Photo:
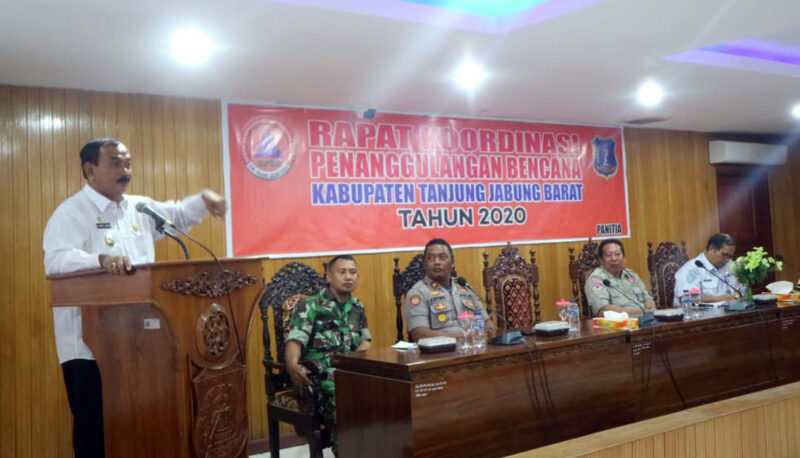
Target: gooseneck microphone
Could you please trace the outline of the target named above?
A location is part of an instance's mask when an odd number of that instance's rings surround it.
[[[135,208],[138,212],[146,214],[152,218],[155,222],[157,231],[175,240],[181,246],[186,260],[190,259],[188,251],[182,240],[169,229],[171,228],[179,230],[169,219],[159,213],[144,202],[142,201],[136,203]]]
[[[622,296],[635,303],[641,309],[643,313],[647,313],[646,312],[643,306],[639,303],[641,301],[635,300],[633,299],[628,296],[620,289],[615,286],[607,279],[603,279],[603,285],[605,286],[613,289],[620,293]]]
[[[487,314],[496,316],[500,320],[502,321],[506,329],[510,329],[510,326],[506,319],[498,312],[496,308],[489,310],[487,304],[487,311],[486,309]],[[465,288],[468,288],[476,297],[480,298],[480,297],[471,286],[464,277],[459,277],[456,279],[456,283]]]
[[[732,289],[738,294],[739,294],[741,298],[744,298],[745,296],[740,290],[727,281],[722,277],[717,274],[712,270],[707,268],[700,260],[695,260],[695,265],[705,270],[721,281]]]
[[[138,212],[143,213],[148,215],[156,222],[157,226],[164,226],[175,227],[173,223],[168,219],[164,216],[159,213],[144,202],[140,200],[135,206],[135,208]]]

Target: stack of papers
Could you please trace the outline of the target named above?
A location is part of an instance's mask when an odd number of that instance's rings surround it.
[[[404,341],[398,341],[398,342],[391,347],[391,348],[401,350],[409,350],[418,348],[418,344]]]

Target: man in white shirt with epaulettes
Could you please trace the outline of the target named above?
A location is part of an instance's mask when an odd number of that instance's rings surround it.
[[[172,221],[180,229],[186,231],[201,221],[207,212],[223,218],[227,207],[225,199],[212,191],[206,190],[179,201],[158,202],[143,196],[128,196],[123,194],[131,179],[131,156],[126,146],[118,140],[110,138],[100,138],[87,143],[80,152],[82,172],[87,182],[83,189],[60,204],[51,217],[45,229],[43,240],[45,271],[47,275],[63,274],[83,270],[101,268],[115,275],[123,275],[132,271],[132,265],[154,262],[154,241],[164,236],[157,232],[155,222],[147,215],[135,210],[137,202],[143,202]],[[73,414],[73,446],[76,457],[104,456],[101,379],[93,354],[82,339],[81,307],[55,307],[53,311],[57,353],[63,372],[70,408]]]

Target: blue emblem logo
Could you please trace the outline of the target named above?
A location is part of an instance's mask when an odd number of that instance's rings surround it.
[[[615,152],[616,146],[616,141],[612,138],[606,138],[596,137],[592,140],[593,156],[593,170],[599,175],[607,179],[615,175],[618,169],[618,163]]]
[[[264,180],[275,180],[280,178],[288,172],[295,162],[296,154],[293,138],[290,131],[278,121],[266,116],[257,116],[247,122],[243,128],[239,143],[239,147],[242,159],[248,171],[257,177]]]

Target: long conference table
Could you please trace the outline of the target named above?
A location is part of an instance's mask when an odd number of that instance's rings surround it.
[[[381,348],[335,357],[335,367],[338,433],[340,456],[351,457],[503,456],[722,399],[800,380],[800,306],[778,307],[772,305],[735,313],[717,309],[703,310],[701,318],[683,322],[668,322],[638,330],[616,331],[595,327],[586,319],[578,336],[528,337],[524,345],[508,346],[489,345],[484,349],[433,354]]]

